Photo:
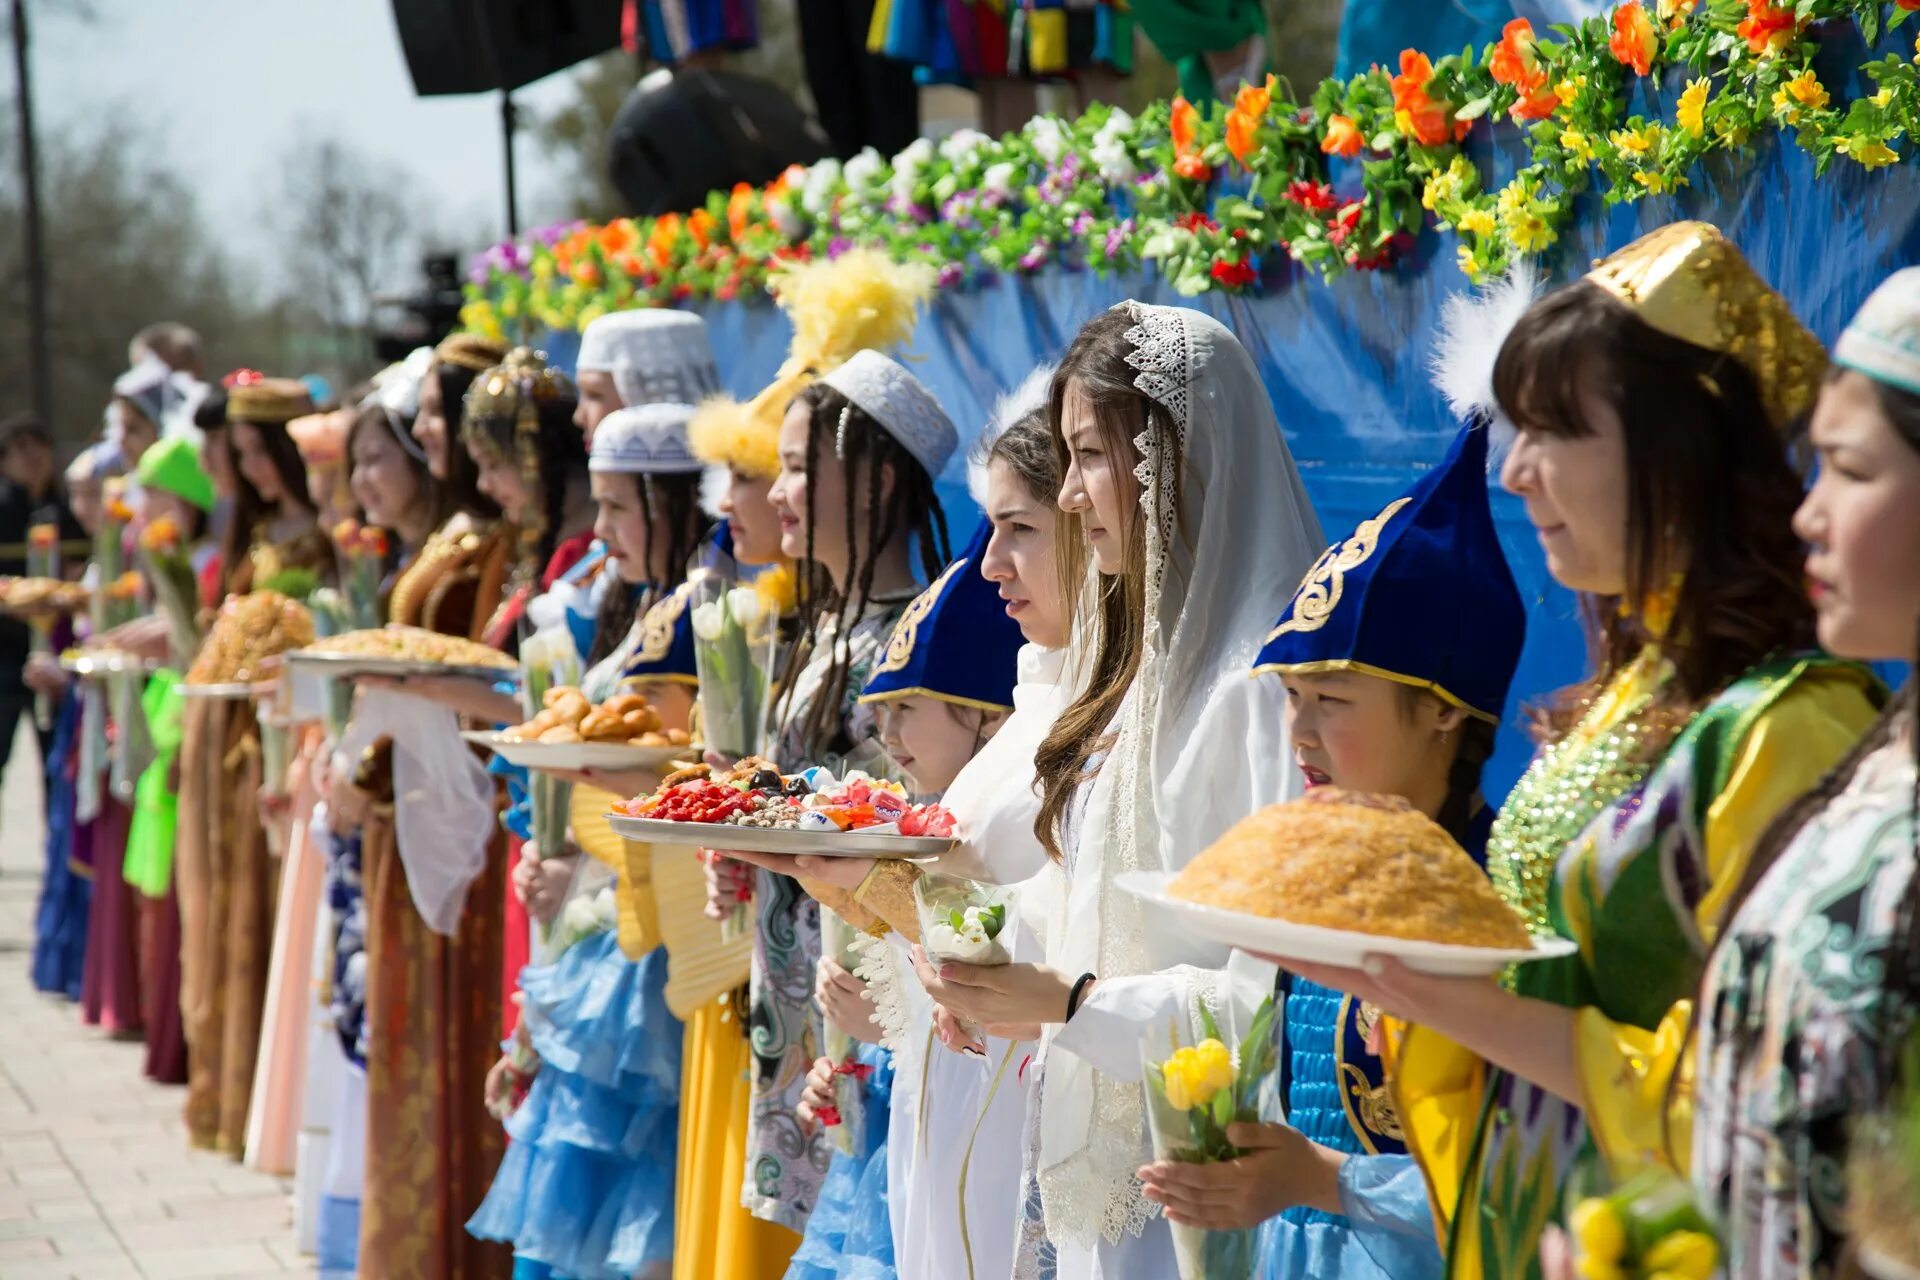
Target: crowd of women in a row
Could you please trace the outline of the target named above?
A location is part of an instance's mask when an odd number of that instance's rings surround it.
[[[972,444],[890,348],[911,333],[925,279],[863,250],[791,272],[779,290],[796,338],[777,379],[747,404],[725,400],[701,322],[669,310],[595,320],[571,380],[538,356],[459,336],[387,373],[357,407],[316,423],[299,385],[237,374],[189,432],[88,456],[136,476],[146,510],[197,531],[230,506],[203,578],[209,608],[304,563],[332,573],[326,529],[344,513],[387,531],[385,618],[496,645],[577,648],[588,699],[641,690],[670,727],[696,727],[691,600],[703,579],[747,585],[783,623],[765,753],[786,773],[882,760],[955,815],[961,842],[938,870],[1013,888],[1012,964],[935,963],[921,946],[912,863],[641,847],[612,834],[608,808],[659,781],[645,772],[575,773],[565,847],[531,840],[523,779],[489,770],[458,735],[526,718],[515,695],[466,676],[361,679],[345,723],[303,722],[287,782],[262,777],[261,718],[252,702],[185,698],[164,672],[145,691],[160,783],[123,817],[95,798],[84,985],[109,993],[88,1016],[148,1033],[156,1075],[187,1079],[191,1139],[297,1175],[324,1267],[368,1276],[1163,1277],[1177,1273],[1169,1224],[1259,1230],[1265,1275],[1530,1277],[1576,1172],[1663,1164],[1691,1178],[1735,1276],[1838,1276],[1848,1256],[1848,1119],[1889,1102],[1920,995],[1913,693],[1889,694],[1864,663],[1911,659],[1920,627],[1920,271],[1888,279],[1828,352],[1711,226],[1662,229],[1517,314],[1458,309],[1440,349],[1463,430],[1437,468],[1358,528],[1324,537],[1252,361],[1230,331],[1197,311],[1129,303],[1088,321],[1055,368],[1037,371]],[[1446,828],[1535,932],[1579,945],[1497,982],[1425,975],[1382,958],[1350,971],[1214,950],[1119,888],[1124,872],[1178,869],[1253,810],[1322,785],[1399,797]],[[1154,1160],[1143,1115],[1142,1038],[1242,1016],[1271,995],[1282,1088],[1269,1124],[1235,1126],[1240,1158],[1204,1166]],[[1523,501],[1555,579],[1581,596],[1592,670],[1571,690],[1511,690],[1528,614],[1494,532],[1487,472]],[[1479,779],[1510,706],[1530,708],[1540,752],[1497,811]],[[964,448],[986,519],[955,557],[934,481]],[[74,823],[53,822],[43,946],[55,939]],[[74,729],[128,711],[83,690],[68,703]],[[136,378],[115,403],[146,417]]]

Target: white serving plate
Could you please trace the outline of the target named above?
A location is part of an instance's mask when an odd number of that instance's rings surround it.
[[[519,669],[452,663],[440,663],[417,659],[324,653],[301,649],[283,655],[288,662],[320,668],[328,675],[343,677],[362,675],[402,677],[409,676],[438,676],[476,678],[495,682],[504,681],[517,685],[521,678]]]
[[[495,731],[466,731],[461,735],[469,742],[484,747],[511,763],[528,769],[573,772],[593,769],[615,771],[642,769],[665,772],[677,761],[700,759],[703,750],[697,745],[649,747],[618,743],[568,743],[546,744],[531,741],[509,739]]]
[[[956,841],[949,837],[921,837],[749,827],[641,818],[609,813],[608,820],[614,831],[626,839],[643,843],[776,854],[908,859],[932,858],[948,851]]]
[[[183,683],[176,687],[182,697],[212,699],[239,700],[253,697],[254,685],[242,682],[229,683],[201,684]]]
[[[86,678],[95,678],[128,673],[150,673],[159,669],[160,663],[120,651],[101,650],[64,655],[59,659],[62,670]]]
[[[1567,956],[1577,951],[1577,944],[1563,939],[1535,939],[1531,949],[1478,948],[1389,937],[1301,924],[1198,904],[1170,896],[1166,890],[1175,873],[1135,871],[1119,875],[1118,886],[1172,917],[1188,932],[1211,941],[1275,957],[1348,968],[1358,968],[1367,956],[1391,956],[1415,971],[1444,976],[1488,976],[1498,974],[1512,964]]]

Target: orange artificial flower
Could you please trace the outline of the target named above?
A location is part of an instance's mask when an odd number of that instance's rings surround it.
[[[1343,157],[1350,157],[1358,153],[1366,143],[1356,123],[1351,117],[1339,114],[1333,114],[1328,117],[1326,133],[1319,146],[1323,153]]]
[[[754,191],[750,183],[741,182],[735,184],[730,194],[727,207],[727,219],[730,238],[736,245],[743,241],[749,229]]]
[[[609,222],[599,229],[597,240],[603,254],[610,259],[627,250],[637,238],[633,224],[629,219],[619,218]]]
[[[141,582],[140,575],[134,571],[128,571],[121,574],[107,589],[108,598],[119,600],[132,600],[138,597]]]
[[[390,548],[388,536],[385,530],[376,526],[368,526],[363,530],[360,542],[361,549],[368,555],[377,559],[383,559],[388,555]]]
[[[1631,68],[1638,77],[1648,75],[1659,48],[1659,36],[1652,20],[1639,0],[1630,0],[1614,9],[1609,47],[1616,60]]]
[[[351,548],[356,542],[360,534],[361,526],[358,521],[348,518],[337,523],[332,530],[332,537],[336,544],[344,548]]]
[[[1177,157],[1172,167],[1173,174],[1184,179],[1199,182],[1208,182],[1212,176],[1212,169],[1201,156],[1196,154]]]
[[[1496,82],[1514,88],[1522,97],[1529,96],[1546,78],[1546,72],[1538,56],[1538,43],[1530,21],[1520,17],[1507,23],[1488,63],[1489,73]]]
[[[1799,24],[1792,4],[1775,5],[1763,0],[1748,0],[1748,17],[1739,24],[1736,32],[1747,41],[1750,52],[1761,57],[1776,54],[1790,44],[1798,32]]]
[[[57,545],[59,538],[59,530],[56,524],[43,523],[34,525],[29,530],[28,540],[31,547],[41,550],[49,549]]]
[[[1264,86],[1242,85],[1227,119],[1226,134],[1226,146],[1230,154],[1244,166],[1256,145],[1259,125],[1269,109],[1276,80],[1270,74]]]
[[[646,263],[638,253],[629,252],[621,255],[616,258],[613,265],[623,274],[632,278],[637,278],[647,270]]]
[[[1400,60],[1401,72],[1391,79],[1396,125],[1401,133],[1424,145],[1437,146],[1464,137],[1470,126],[1468,122],[1454,120],[1452,102],[1434,100],[1427,90],[1435,72],[1431,60],[1423,53],[1408,48],[1402,52]]]
[[[696,209],[686,218],[686,228],[698,248],[703,250],[707,248],[711,242],[718,224],[716,219],[706,209]]]
[[[671,264],[672,252],[680,230],[681,220],[678,214],[668,212],[656,219],[648,238],[647,255],[657,268],[665,271]]]
[[[1198,122],[1198,111],[1181,95],[1176,95],[1171,104],[1170,131],[1176,155],[1186,155],[1192,151]]]
[[[125,501],[117,496],[108,500],[105,505],[105,510],[109,519],[120,524],[129,524],[133,522],[135,514]]]

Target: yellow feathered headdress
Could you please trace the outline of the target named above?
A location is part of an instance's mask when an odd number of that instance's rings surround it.
[[[833,370],[861,349],[884,349],[907,341],[916,325],[919,310],[932,294],[937,273],[923,264],[897,264],[879,250],[858,247],[831,261],[787,264],[770,280],[771,293],[793,323],[794,335],[788,356],[771,384],[746,404],[723,396],[702,403],[689,426],[692,451],[709,465],[725,465],[745,475],[768,479],[778,472],[778,431],[789,404],[812,380]]]

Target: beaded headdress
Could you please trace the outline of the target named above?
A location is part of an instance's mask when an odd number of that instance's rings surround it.
[[[1780,296],[1752,269],[1738,249],[1710,224],[1690,221],[1674,223],[1655,231],[1596,264],[1586,278],[1629,306],[1641,320],[1660,332],[1737,359],[1754,378],[1773,426],[1783,430],[1812,405],[1827,367],[1827,353]]]
[[[478,374],[464,400],[461,431],[463,443],[477,456],[497,455],[506,443],[499,438],[500,424],[511,424],[513,455],[522,478],[537,489],[541,475],[540,407],[577,398],[575,388],[566,375],[549,363],[543,353],[522,346],[509,352],[501,363]],[[523,542],[531,547],[544,535],[544,515],[536,514],[521,527]]]

